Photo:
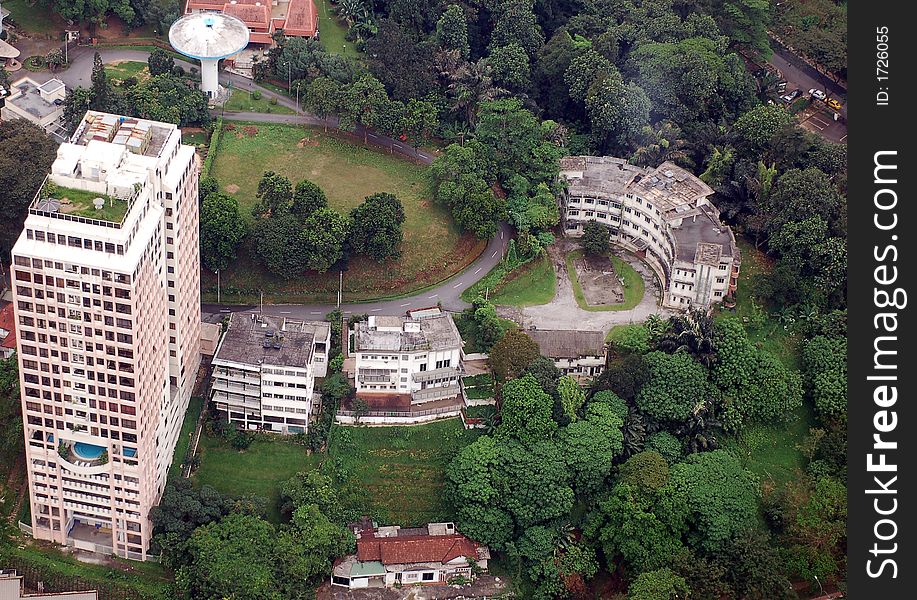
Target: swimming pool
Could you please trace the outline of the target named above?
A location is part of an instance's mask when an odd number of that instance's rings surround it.
[[[80,458],[86,460],[94,460],[99,458],[105,450],[105,448],[101,446],[80,442],[76,442],[73,447],[73,452]]]

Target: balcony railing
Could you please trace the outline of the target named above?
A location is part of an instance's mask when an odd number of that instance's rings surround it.
[[[412,393],[412,400],[417,401],[425,401],[456,396],[461,393],[459,386],[456,384],[454,385],[428,388],[416,391]]]

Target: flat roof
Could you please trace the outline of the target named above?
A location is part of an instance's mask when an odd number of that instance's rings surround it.
[[[6,102],[14,105],[21,110],[37,118],[42,119],[54,113],[63,111],[63,104],[59,103],[49,102],[41,96],[42,85],[37,85],[29,79],[22,79],[12,84],[11,92],[14,93],[18,90],[20,94],[12,98],[7,98]],[[61,88],[64,84],[58,80],[51,80],[44,85],[56,81]],[[44,88],[46,92],[51,92],[58,88],[52,86],[51,88]]]
[[[270,365],[306,368],[311,360],[315,329],[306,323],[289,321],[283,317],[268,315],[235,315],[231,316],[228,328],[214,357],[214,361],[225,361],[250,365]]]
[[[447,313],[416,319],[405,316],[393,316],[387,315],[371,316],[369,320],[354,324],[355,352],[376,351],[404,352],[422,350],[440,350],[461,347],[461,338],[451,316]]]
[[[731,259],[735,252],[735,241],[730,228],[720,222],[714,207],[705,206],[689,215],[683,217],[679,226],[672,225],[672,229],[677,241],[677,260],[698,264],[718,265],[722,256],[727,256]]]

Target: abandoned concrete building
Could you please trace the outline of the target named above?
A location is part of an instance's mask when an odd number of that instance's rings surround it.
[[[594,220],[608,228],[611,243],[643,258],[658,276],[663,288],[663,306],[678,309],[698,308],[708,309],[735,291],[740,267],[740,254],[732,230],[720,221],[719,211],[709,200],[714,191],[699,179],[682,168],[666,161],[654,170],[629,164],[625,159],[609,157],[572,156],[561,159],[561,175],[567,185],[559,200],[564,231],[569,236],[581,236],[586,222]]]

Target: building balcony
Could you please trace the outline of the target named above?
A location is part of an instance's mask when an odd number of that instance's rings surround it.
[[[460,386],[457,383],[449,386],[433,387],[415,391],[411,395],[412,403],[426,402],[439,399],[452,397],[461,394]]]
[[[417,382],[426,382],[441,379],[454,379],[459,376],[459,372],[457,368],[451,367],[447,367],[425,371],[419,371],[412,374],[412,381]]]

